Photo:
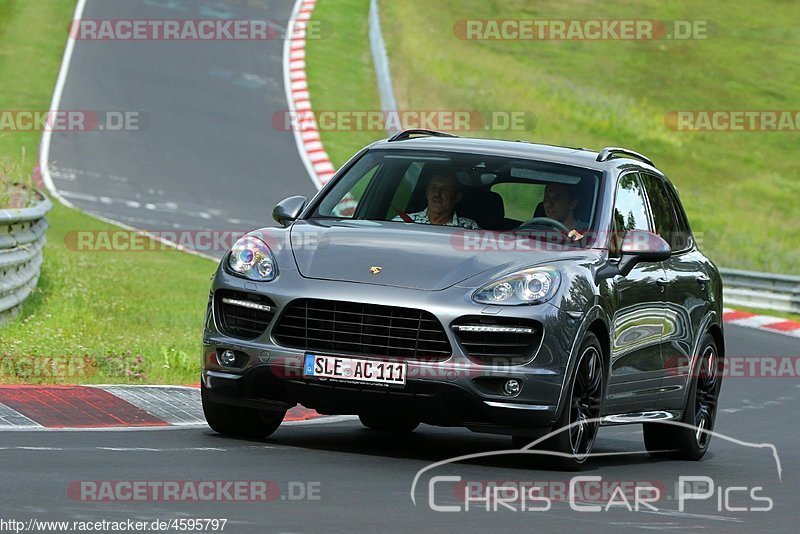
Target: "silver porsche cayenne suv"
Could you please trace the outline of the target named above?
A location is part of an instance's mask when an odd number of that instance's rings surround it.
[[[203,333],[202,401],[207,421],[213,430],[225,435],[265,437],[277,430],[287,410],[298,404],[323,414],[356,414],[367,428],[385,432],[411,432],[421,423],[509,435],[519,447],[546,435],[540,444],[562,468],[579,468],[589,457],[600,425],[643,424],[646,448],[654,454],[699,460],[708,448],[721,385],[724,348],[721,281],[717,268],[698,248],[675,188],[647,157],[623,148],[592,150],[460,137],[415,129],[372,144],[357,153],[313,199],[291,197],[278,204],[272,215],[281,227],[266,227],[246,234],[225,254],[213,279]]]

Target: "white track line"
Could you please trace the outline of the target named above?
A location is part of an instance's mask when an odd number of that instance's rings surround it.
[[[50,428],[38,426],[24,426],[0,427],[0,432],[123,432],[144,431],[185,430],[194,429],[201,430],[205,429],[209,432],[213,432],[206,423],[192,423],[190,424],[176,424],[161,426],[126,427],[74,428]],[[358,416],[346,415],[339,416],[323,416],[313,419],[297,421],[284,421],[280,427],[304,426],[330,424],[357,420]]]
[[[296,0],[291,13],[287,36],[284,42],[283,59],[284,86],[290,119],[296,119],[299,108],[304,115],[312,116],[312,111],[305,66],[306,46],[306,31],[298,31],[299,24],[309,20],[316,4],[316,0]],[[314,119],[307,121],[313,123],[313,127],[302,131],[295,127],[292,120],[292,129],[299,155],[312,182],[319,190],[334,175],[334,169],[329,157],[322,144],[319,132]]]
[[[56,188],[49,167],[49,155],[52,136],[52,132],[45,127],[40,144],[40,155],[39,162],[40,172],[44,183],[49,193],[63,205],[81,212],[97,220],[108,223],[129,231],[135,231],[166,245],[197,256],[217,262],[218,258],[191,249],[187,249],[173,242],[139,229],[126,225],[115,220],[87,212],[67,200]],[[70,33],[65,49],[50,108],[51,113],[57,112],[60,108],[62,96],[69,72],[74,49],[76,41]],[[72,20],[82,20],[87,0],[78,0]]]
[[[55,187],[49,168],[49,155],[52,133],[51,129],[45,128],[42,137],[40,145],[40,158],[39,162],[41,175],[46,186],[51,195],[65,205],[69,207],[76,208],[60,194]],[[50,107],[50,113],[58,111],[69,71],[74,48],[76,40],[72,36],[70,31],[59,72]],[[81,20],[87,0],[78,0],[74,14],[73,20]]]

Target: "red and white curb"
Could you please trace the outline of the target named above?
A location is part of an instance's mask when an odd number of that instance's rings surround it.
[[[299,154],[312,180],[319,189],[323,186],[335,175],[335,169],[323,145],[316,121],[313,115],[306,71],[306,36],[305,25],[310,19],[316,4],[316,0],[297,0],[292,11],[290,26],[294,29],[284,43],[284,81],[290,116],[296,118],[302,116],[303,120],[292,122],[300,126],[292,128],[294,133]]]
[[[782,318],[757,314],[725,308],[723,311],[723,321],[729,324],[746,327],[754,328],[773,333],[779,333],[800,338],[800,322],[788,320]]]
[[[0,430],[40,430],[93,429],[199,427],[206,426],[198,387],[110,385],[93,386],[23,385],[0,385]],[[320,422],[334,422],[345,418],[339,417],[323,417],[313,410],[298,406],[288,411],[284,421],[289,424]]]

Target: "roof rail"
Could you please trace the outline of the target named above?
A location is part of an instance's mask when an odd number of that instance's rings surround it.
[[[618,156],[619,155],[628,156],[642,161],[654,167],[652,160],[637,152],[627,149],[619,147],[606,147],[601,150],[596,159],[599,162],[603,162]]]
[[[438,131],[426,129],[407,129],[396,134],[389,138],[387,142],[391,142],[409,139],[412,136],[423,136],[446,137],[458,137],[458,136]]]

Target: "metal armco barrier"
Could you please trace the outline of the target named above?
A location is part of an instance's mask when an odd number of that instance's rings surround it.
[[[724,288],[724,301],[726,306],[744,306],[796,313],[800,313],[800,277],[729,269],[720,269],[723,278]]]
[[[41,199],[36,205],[27,208],[13,209],[0,209],[0,323],[5,322],[16,314],[24,301],[34,290],[39,278],[42,262],[42,252],[46,239],[45,235],[48,225],[45,216],[53,206],[50,200],[40,194]]]

